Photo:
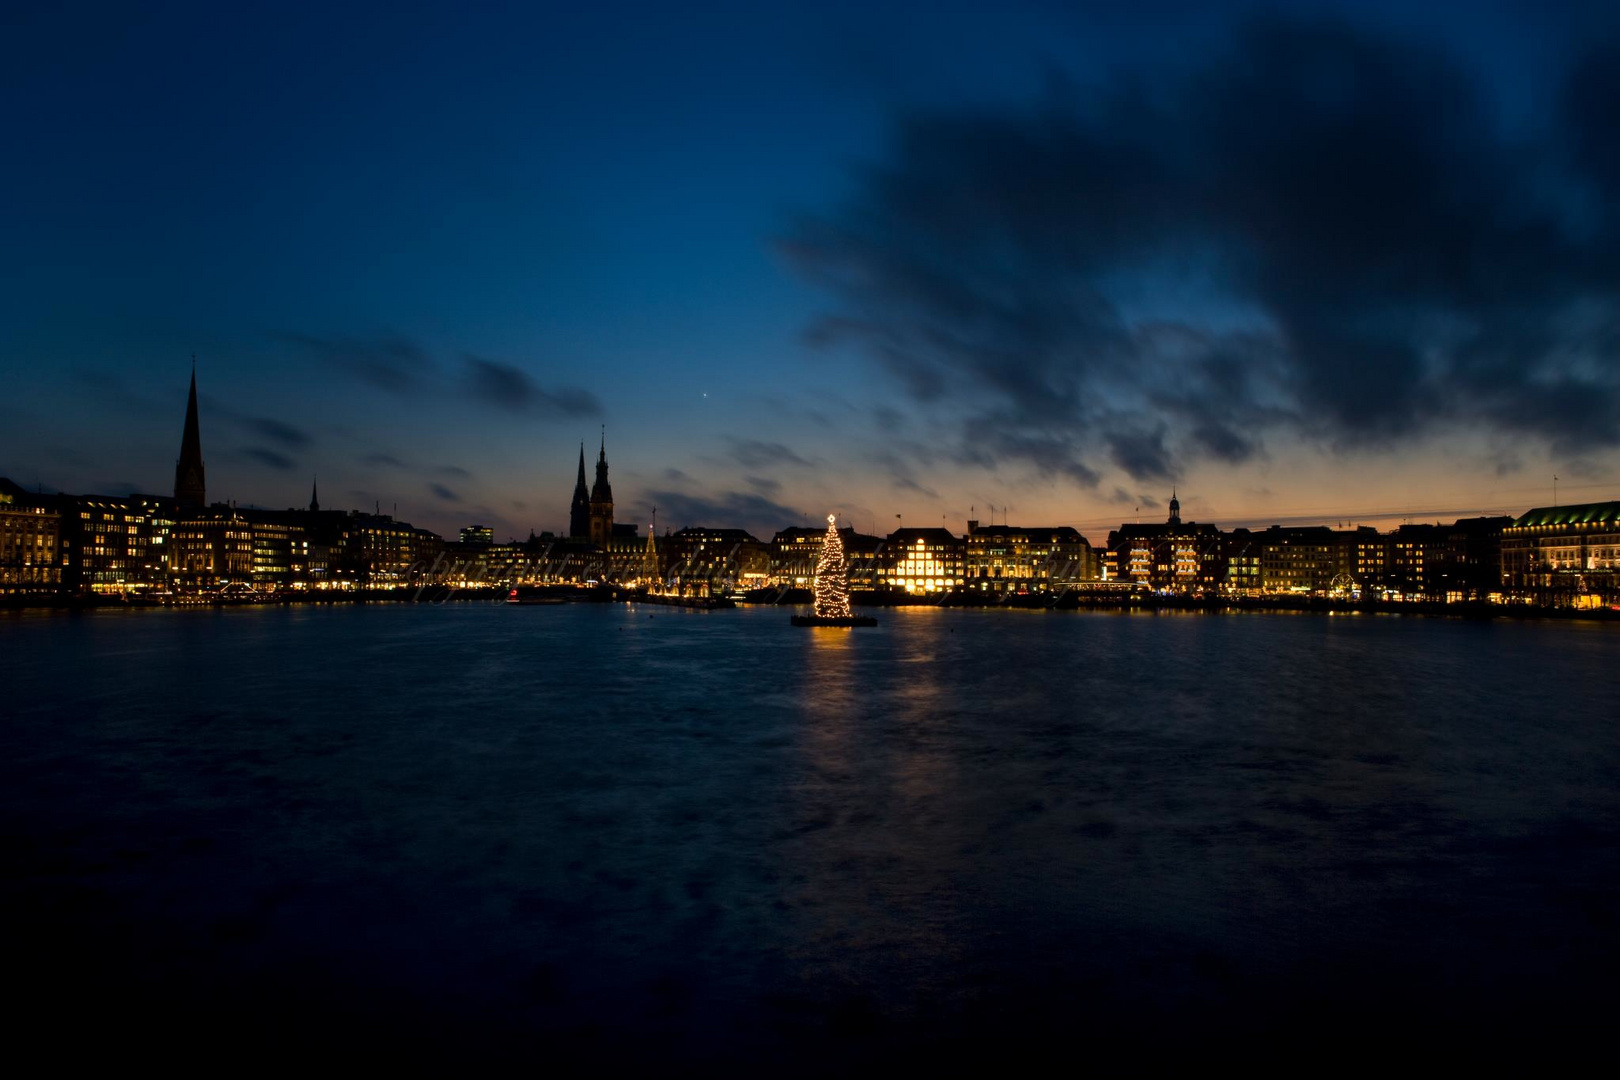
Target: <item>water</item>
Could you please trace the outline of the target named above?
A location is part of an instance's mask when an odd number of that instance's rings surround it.
[[[21,1030],[91,1031],[109,1057],[148,1052],[213,1061],[329,1053],[383,1060],[813,1071],[885,1061],[962,1063],[1060,1050],[1063,1054],[1355,1053],[1417,1036],[1436,1046],[1579,1046],[1611,1023],[1620,939],[1620,627],[1568,623],[1271,615],[1174,615],[890,610],[875,631],[798,630],[781,609],[707,613],[605,606],[520,608],[454,604],[6,616],[0,622],[5,711],[0,807],[10,984],[24,990]]]

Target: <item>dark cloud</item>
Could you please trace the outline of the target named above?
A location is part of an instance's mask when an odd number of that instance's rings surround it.
[[[930,499],[939,499],[937,492],[921,484],[914,479],[906,476],[901,476],[893,479],[893,486],[899,490],[913,492]]]
[[[768,497],[774,497],[779,493],[782,486],[780,482],[772,478],[755,476],[744,476],[744,482],[761,494]]]
[[[440,474],[464,479],[468,479],[472,476],[468,470],[462,467],[453,465],[441,465],[437,470]]]
[[[282,471],[289,471],[296,468],[296,461],[276,451],[261,447],[247,447],[240,450],[244,456],[270,468]]]
[[[683,483],[690,482],[691,478],[689,475],[679,468],[670,467],[663,470],[662,476],[668,482]]]
[[[423,388],[432,375],[434,366],[425,349],[418,343],[399,336],[385,336],[373,339],[319,336],[294,332],[275,334],[276,339],[301,350],[321,364],[338,369],[376,388],[398,394],[408,394]]]
[[[1533,142],[1504,132],[1481,80],[1442,49],[1346,25],[1267,18],[1247,24],[1208,65],[1080,90],[1061,88],[1026,109],[937,111],[903,117],[891,158],[860,173],[856,196],[833,214],[803,221],[782,246],[795,266],[839,301],[839,309],[811,329],[812,340],[854,342],[916,401],[960,430],[959,460],[990,466],[1007,461],[1094,487],[1104,461],[1139,482],[1170,479],[1193,457],[1241,463],[1264,452],[1264,436],[1277,431],[1338,446],[1391,445],[1443,429],[1476,428],[1548,444],[1561,453],[1620,443],[1620,261],[1620,154],[1612,123],[1620,108],[1620,52],[1609,46],[1573,69],[1549,135]]]
[[[595,396],[581,388],[560,386],[548,391],[541,388],[526,372],[512,365],[467,354],[463,359],[463,379],[465,387],[475,399],[510,411],[562,417],[593,417],[602,415],[602,406]]]
[[[249,417],[244,419],[245,424],[260,435],[289,448],[298,449],[306,447],[312,443],[312,437],[305,431],[290,424],[269,418],[259,417]]]
[[[602,415],[601,403],[592,393],[566,385],[543,390],[526,371],[509,364],[470,354],[462,354],[460,371],[452,371],[437,363],[422,344],[396,335],[377,338],[324,337],[291,331],[275,335],[275,340],[295,347],[323,365],[340,370],[373,387],[403,396],[417,396],[444,392],[452,382],[473,400],[515,413],[572,417],[592,417]]]
[[[803,515],[798,511],[753,492],[727,492],[711,498],[670,490],[660,490],[647,492],[646,503],[657,506],[661,522],[675,528],[690,526],[737,527],[745,529],[760,539],[767,539],[779,529],[801,523]]]
[[[726,440],[730,457],[746,468],[766,468],[779,465],[789,465],[801,467],[811,467],[811,462],[781,443],[756,440],[746,440],[729,437]]]
[[[377,452],[365,455],[360,459],[362,463],[370,467],[402,469],[407,467],[405,462],[390,454]]]
[[[454,502],[458,503],[462,501],[458,493],[442,484],[436,483],[429,483],[428,490],[437,498],[446,502]]]

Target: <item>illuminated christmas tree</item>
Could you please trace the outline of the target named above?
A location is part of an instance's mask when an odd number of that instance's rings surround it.
[[[846,559],[841,536],[837,528],[835,515],[829,515],[827,530],[816,566],[814,582],[814,613],[817,618],[830,619],[847,619],[851,617]]]

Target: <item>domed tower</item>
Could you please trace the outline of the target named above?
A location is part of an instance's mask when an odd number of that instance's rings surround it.
[[[569,533],[570,537],[586,537],[590,535],[590,498],[586,484],[584,445],[582,441],[580,449],[577,480],[572,499]]]
[[[602,547],[606,547],[613,533],[613,499],[608,477],[608,466],[605,456],[605,429],[596,467],[596,477],[589,496],[589,535],[592,542]]]
[[[1182,524],[1179,501],[1173,488],[1172,498],[1169,504],[1169,517],[1168,524],[1171,526],[1179,526]]]

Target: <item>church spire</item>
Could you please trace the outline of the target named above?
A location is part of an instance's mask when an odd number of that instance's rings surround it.
[[[318,512],[320,508],[318,500],[318,476],[312,476],[312,493],[309,508],[310,512]]]
[[[590,498],[587,486],[584,444],[582,440],[580,447],[577,478],[571,504],[569,535],[575,537],[585,537],[590,535]]]
[[[590,492],[588,507],[589,519],[589,536],[599,547],[607,548],[613,533],[613,498],[608,478],[608,466],[605,455],[605,425],[597,464],[595,482]]]
[[[200,508],[206,505],[205,472],[201,449],[194,356],[180,455],[176,463],[174,498],[183,508]]]

